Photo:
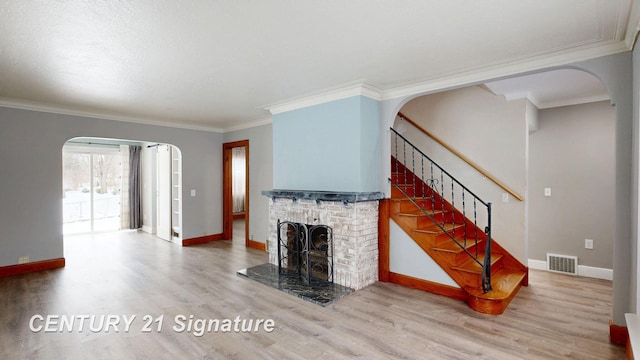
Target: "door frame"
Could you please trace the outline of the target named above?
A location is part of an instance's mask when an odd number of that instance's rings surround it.
[[[232,148],[244,147],[245,151],[245,246],[250,247],[249,230],[249,221],[250,217],[249,206],[249,140],[242,140],[223,144],[223,239],[233,239],[233,211],[232,188]]]

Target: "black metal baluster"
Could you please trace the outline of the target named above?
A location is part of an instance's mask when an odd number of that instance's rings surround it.
[[[492,290],[491,281],[491,219],[491,203],[487,203],[488,218],[486,231],[487,235],[485,253],[484,265],[483,270],[483,290],[485,293]]]
[[[462,189],[462,206],[463,220],[462,218],[463,224],[463,240],[464,246],[466,249],[467,245],[467,238],[466,221],[466,217],[465,198],[465,191],[466,190]]]
[[[455,182],[451,181],[451,195],[452,217],[452,228],[451,230],[454,236],[455,236],[456,231],[455,224],[455,219],[456,215],[455,208],[455,202],[454,187],[454,183]]]
[[[430,161],[430,178],[431,184],[430,182],[431,205],[432,215],[436,214],[435,213],[435,196],[434,191],[435,193],[435,187],[434,182],[435,180],[433,176],[433,162]]]
[[[444,190],[444,174],[442,170],[443,169],[440,169],[440,173],[441,175],[440,179],[441,183],[441,194],[440,198],[441,206],[442,214],[441,212],[442,223],[443,229],[445,225],[445,209]]]
[[[477,202],[475,198],[474,199],[473,203],[474,215],[474,227],[475,247],[475,256],[477,259],[478,255],[478,235],[477,228],[478,230],[477,223]]]
[[[404,188],[406,191],[407,175],[406,156],[406,145],[407,141],[405,139],[403,142],[403,165],[404,171],[403,184],[405,184]]]
[[[421,208],[423,208],[425,207],[424,202],[425,204],[425,183],[426,183],[424,175],[424,156],[422,156],[421,159],[421,177],[422,183],[421,181],[422,193],[422,199]]]
[[[416,179],[415,160],[415,148],[412,148],[412,154],[411,152],[412,160],[412,166],[411,173],[413,174],[412,177],[412,182],[413,196],[414,198],[417,197],[417,188]]]

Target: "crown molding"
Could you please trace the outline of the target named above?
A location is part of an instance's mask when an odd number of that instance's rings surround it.
[[[539,110],[545,109],[565,106],[569,106],[596,102],[605,101],[611,101],[610,95],[597,95],[595,96],[585,97],[568,100],[551,101],[547,102],[543,101],[539,101],[530,97],[528,98]]]
[[[436,91],[441,91],[463,86],[468,86],[511,76],[534,72],[538,70],[570,65],[574,63],[599,57],[617,54],[631,50],[623,40],[616,42],[610,42],[603,45],[586,47],[579,49],[568,49],[562,52],[553,54],[541,54],[535,57],[496,64],[476,70],[466,72],[445,74],[439,77],[417,83],[389,89],[383,92],[382,101],[430,93]]]
[[[299,109],[356,96],[364,96],[378,101],[382,100],[382,93],[379,89],[367,84],[356,84],[338,88],[327,89],[316,94],[310,96],[299,98],[284,102],[265,106],[264,108],[270,111],[272,115]]]
[[[272,116],[267,116],[269,117],[265,117],[257,119],[252,121],[239,124],[224,128],[224,133],[227,133],[235,131],[247,129],[265,125],[273,123],[272,122]]]
[[[223,129],[212,127],[194,125],[175,122],[164,122],[131,116],[111,114],[106,112],[96,112],[72,109],[60,106],[56,106],[15,99],[5,98],[0,98],[0,107],[14,108],[18,109],[66,115],[92,118],[106,120],[118,121],[148,125],[168,127],[181,129],[213,132],[222,133]]]
[[[630,7],[630,12],[627,24],[624,40],[627,46],[631,49],[634,47],[640,27],[640,1],[636,0],[632,0]]]

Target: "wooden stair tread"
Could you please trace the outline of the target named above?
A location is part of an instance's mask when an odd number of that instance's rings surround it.
[[[436,225],[435,224],[428,227],[413,230],[416,232],[422,233],[433,234],[437,235],[443,233],[442,229]],[[448,232],[462,227],[466,225],[462,224],[454,224],[448,223],[443,226],[443,228]]]
[[[491,291],[484,293],[481,287],[473,288],[475,287],[465,287],[465,289],[470,295],[481,299],[490,300],[504,300],[513,297],[514,293],[519,289],[527,273],[523,271],[502,269],[501,270],[492,275],[491,283],[492,287]]]
[[[471,248],[476,244],[475,239],[467,239],[466,244],[465,244],[464,240],[460,239],[456,239],[460,245],[452,240],[447,241],[439,244],[432,247],[433,250],[438,251],[451,253],[455,253],[457,254],[463,251],[463,247],[467,249]],[[482,244],[484,240],[478,238],[478,244]]]
[[[436,215],[438,215],[444,213],[442,210],[424,210],[424,212],[418,209],[414,210],[416,211],[404,211],[397,213],[398,216],[415,217],[431,215],[431,216]]]
[[[473,258],[469,258],[469,259],[458,265],[451,267],[452,269],[471,273],[482,274],[482,268]],[[491,265],[495,264],[499,260],[502,258],[502,254],[491,254]],[[478,259],[482,264],[484,261],[484,254],[478,255]]]

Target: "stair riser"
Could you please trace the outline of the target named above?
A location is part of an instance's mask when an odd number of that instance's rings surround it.
[[[502,259],[499,259],[493,263],[491,267],[491,272],[494,273],[503,268],[503,264]],[[456,271],[468,273],[472,274],[476,274],[480,279],[481,277],[481,269],[479,268],[478,267],[477,271],[469,271],[454,269]]]
[[[399,215],[398,217],[404,220],[402,220],[402,221],[413,229],[420,229],[424,228],[433,224],[433,222],[426,216],[405,216]]]
[[[398,190],[398,197],[392,197],[392,205],[391,212],[399,213],[406,212],[413,212],[421,208],[428,211],[432,210],[440,212],[442,211],[442,204],[438,203],[437,201],[431,202],[429,198],[424,199],[420,198],[416,198],[411,201],[405,197],[401,195]],[[444,211],[451,211],[446,206]]]
[[[484,233],[475,228],[467,222],[466,229],[462,227],[455,228],[455,231],[450,231],[450,234],[457,239],[464,239],[465,237],[469,240],[474,240],[477,233],[478,240],[485,239],[486,237]],[[436,243],[439,244],[445,243],[452,240],[447,234],[440,234],[436,240]],[[449,224],[452,222],[450,221],[444,223]],[[458,220],[455,221],[458,223]]]
[[[391,178],[393,182],[400,184],[411,183],[417,183],[418,181],[416,177],[410,174],[405,175],[405,174],[401,172],[399,173],[395,173],[395,172],[391,174]]]
[[[480,241],[477,245],[472,245],[468,247],[467,246],[467,251],[470,253],[474,255],[476,254],[476,247],[478,251],[478,255],[484,253],[484,241]],[[455,263],[461,263],[469,258],[469,255],[465,252],[461,250],[461,252],[456,255]],[[466,240],[469,242],[473,242],[476,240]]]
[[[423,209],[429,209],[425,207],[422,205],[427,205],[419,201],[415,202],[419,205],[417,207],[413,202],[406,200],[404,201],[394,201],[392,210],[390,211],[397,213],[410,212],[414,212],[419,209],[419,206],[423,206]]]
[[[425,186],[415,186],[412,184],[406,184],[398,183],[397,186],[401,188],[408,196],[415,197],[423,197],[429,199],[432,193],[431,189]],[[396,186],[392,186],[392,198],[399,198],[405,196],[397,188]],[[393,190],[398,190],[395,194]]]
[[[452,223],[453,219],[453,214],[452,212],[438,213],[432,213],[428,210],[426,210],[427,214],[431,215],[434,219],[436,223],[442,224],[443,222],[446,224]]]

